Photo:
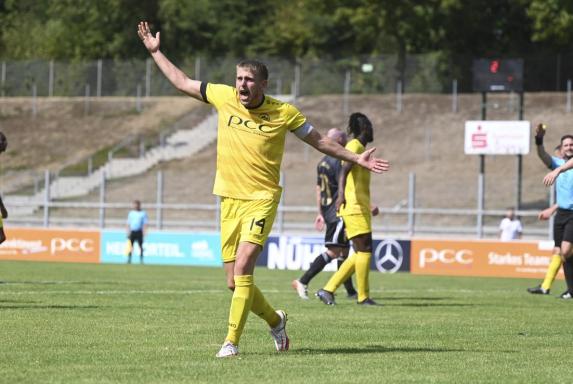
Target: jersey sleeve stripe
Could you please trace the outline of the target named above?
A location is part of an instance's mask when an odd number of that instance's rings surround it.
[[[204,102],[207,103],[209,103],[207,96],[207,83],[205,82],[201,82],[200,91],[202,97]]]

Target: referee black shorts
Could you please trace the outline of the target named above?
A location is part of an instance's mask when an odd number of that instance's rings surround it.
[[[573,210],[561,209],[560,207],[557,211],[554,222],[553,235],[554,237],[555,247],[560,247],[562,242],[565,241],[573,243]]]
[[[133,244],[137,242],[140,246],[143,244],[143,231],[141,230],[137,230],[139,231],[130,231],[129,235],[129,239],[131,242]]]
[[[344,222],[341,217],[338,217],[336,221],[330,222],[326,224],[325,243],[326,247],[332,246],[348,248],[349,244],[346,234]]]

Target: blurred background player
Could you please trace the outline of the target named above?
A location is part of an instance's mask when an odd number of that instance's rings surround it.
[[[527,288],[527,291],[532,294],[549,294],[554,281],[562,264],[561,257],[558,255],[553,255],[545,276],[541,284],[535,287]],[[539,212],[538,219],[542,221],[548,221],[555,213],[557,211],[558,205],[556,204]],[[554,148],[554,157],[563,158],[563,155],[561,149],[561,143]]]
[[[1,196],[0,197],[0,244],[4,242],[6,239],[6,237],[3,226],[3,219],[5,219],[8,217],[8,213],[3,203]],[[5,135],[1,132],[0,133],[0,154],[6,150],[7,146],[7,140]]]
[[[543,282],[539,285],[531,288],[527,288],[527,291],[532,294],[549,294],[553,283],[562,264],[561,257],[558,255],[553,255],[549,266],[546,272]],[[541,211],[538,215],[538,219],[542,221],[549,220],[552,215],[556,212],[558,208],[557,204],[552,206]]]
[[[227,336],[216,357],[230,357],[238,354],[238,344],[250,310],[268,323],[277,351],[289,350],[289,340],[286,333],[287,316],[283,310],[274,310],[254,282],[254,272],[256,261],[269,234],[275,217],[282,190],[279,184],[280,170],[287,131],[293,132],[296,136],[323,153],[328,154],[378,173],[386,171],[389,166],[387,161],[372,156],[372,150],[356,155],[320,133],[310,125],[296,107],[265,95],[268,84],[268,68],[257,60],[245,60],[236,65],[235,87],[199,81],[191,79],[164,56],[160,49],[160,32],[153,36],[146,21],[138,24],[138,35],[161,71],[174,87],[192,97],[213,105],[218,111],[217,156],[217,168],[213,193],[221,197],[221,233],[222,255],[228,288],[233,291],[227,326]]]
[[[128,214],[127,223],[128,239],[130,243],[128,255],[128,263],[131,263],[131,259],[133,251],[133,245],[137,242],[140,249],[140,263],[143,264],[144,256],[144,250],[143,245],[144,241],[145,229],[148,219],[147,213],[141,209],[141,203],[138,199],[133,202],[133,209]]]
[[[342,218],[337,216],[336,207],[336,201],[338,194],[338,182],[341,169],[341,161],[331,156],[325,156],[320,161],[317,167],[317,182],[316,191],[318,214],[315,220],[315,228],[321,232],[326,224],[325,243],[326,251],[316,257],[302,277],[292,281],[292,286],[302,299],[308,299],[308,283],[320,272],[333,260],[338,259],[338,267],[340,267],[344,260],[348,257],[349,243]],[[327,132],[327,136],[345,147],[348,138],[344,132],[336,128],[332,128]],[[348,297],[355,298],[357,293],[353,286],[351,276],[344,283]]]
[[[509,241],[519,239],[522,237],[523,230],[521,221],[516,217],[514,208],[509,208],[507,211],[506,216],[501,220],[499,228],[499,235],[501,241]]]
[[[324,303],[328,305],[334,305],[334,291],[355,272],[357,289],[357,303],[361,305],[376,305],[375,301],[369,296],[369,277],[370,261],[372,253],[372,233],[371,216],[379,213],[377,208],[372,209],[370,202],[370,174],[359,167],[354,167],[351,163],[343,162],[339,182],[339,191],[336,205],[345,224],[348,237],[352,242],[355,253],[348,257],[339,270],[333,275],[324,288],[317,291],[316,296]],[[359,154],[365,152],[367,144],[373,141],[373,127],[368,117],[361,113],[354,113],[350,116],[348,129],[353,138],[345,147],[350,151]]]
[[[568,172],[560,173],[565,170],[564,165],[569,159],[573,158],[573,135],[566,135],[561,138],[561,150],[562,158],[549,155],[545,150],[543,144],[543,140],[546,128],[545,124],[538,124],[536,128],[535,142],[538,156],[547,167],[553,170],[544,179],[544,185],[556,184],[555,190],[556,194],[557,210],[553,226],[554,248],[554,253],[547,272],[553,281],[562,263],[568,289],[559,296],[561,299],[573,299],[573,259],[571,258],[573,251],[573,172]],[[549,294],[549,288],[540,286],[538,290],[533,289],[527,290],[531,293],[538,294]]]

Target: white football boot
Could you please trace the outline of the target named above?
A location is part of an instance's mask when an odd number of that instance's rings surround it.
[[[228,341],[226,341],[222,346],[220,350],[216,355],[216,357],[221,358],[235,356],[239,354],[238,347]]]
[[[287,351],[289,348],[289,339],[286,333],[286,328],[287,316],[285,312],[281,310],[277,310],[276,312],[281,319],[280,323],[275,327],[270,329],[270,333],[274,340],[276,350],[280,352],[281,351]]]

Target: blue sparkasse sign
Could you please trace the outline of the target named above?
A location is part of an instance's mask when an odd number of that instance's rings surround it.
[[[222,266],[220,238],[220,234],[200,233],[176,233],[148,232],[144,240],[144,264],[167,265],[217,266]],[[127,237],[124,231],[103,230],[101,237],[101,263],[127,263]],[[136,243],[132,252],[132,263],[140,263],[140,249]]]

